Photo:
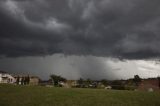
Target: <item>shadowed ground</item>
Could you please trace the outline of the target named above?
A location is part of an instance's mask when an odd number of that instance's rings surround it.
[[[0,85],[0,106],[160,106],[160,92],[149,92],[129,91],[122,91],[112,90],[92,89],[79,89],[55,88],[51,88],[36,86],[23,86],[5,85]]]

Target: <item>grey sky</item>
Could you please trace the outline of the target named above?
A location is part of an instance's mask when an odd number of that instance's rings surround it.
[[[159,59],[160,53],[159,44],[160,46],[160,32],[159,28],[160,22],[160,0],[123,0],[123,2],[119,0],[0,0],[0,49],[1,63],[8,60],[5,65],[1,66],[0,68],[11,70],[16,70],[17,68],[16,63],[10,63],[10,61],[18,62],[17,58],[24,58],[23,62],[24,61],[30,61],[25,59],[30,55],[31,60],[39,61],[36,58],[40,59],[45,56],[49,56],[66,55],[70,57],[65,58],[63,62],[58,64],[63,66],[61,70],[68,69],[75,70],[75,75],[92,76],[92,78],[97,77],[90,71],[94,69],[94,73],[99,74],[98,78],[103,77],[105,69],[106,76],[114,76],[114,78],[119,78],[115,73],[113,67],[109,66],[106,69],[105,67],[103,59],[109,58],[113,58],[120,59],[119,61],[124,62],[123,59],[128,61],[143,60],[149,59],[151,61],[154,59]],[[26,67],[32,67],[24,72],[28,72],[36,69],[32,68],[33,67],[37,67],[25,63],[26,66],[18,66],[24,70]],[[45,63],[39,63],[37,71],[32,72],[40,74],[38,71],[41,65],[42,66],[50,61],[48,58]],[[74,66],[69,64],[71,60],[76,62],[76,67],[71,67]],[[8,64],[16,66],[10,69],[4,67],[10,66]],[[52,60],[53,63],[59,65],[55,62],[63,58],[59,58],[58,60]],[[77,60],[73,60],[72,56],[77,56]],[[43,70],[52,70],[50,66]],[[60,67],[57,69],[54,66],[54,70],[59,70]],[[82,58],[83,62],[79,62]],[[95,70],[103,70],[99,72]],[[128,68],[125,70],[129,70]],[[143,69],[143,68],[136,69]]]

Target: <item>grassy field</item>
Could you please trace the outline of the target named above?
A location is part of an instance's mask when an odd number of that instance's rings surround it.
[[[128,91],[121,91],[111,90],[93,89],[79,89],[55,88],[51,88],[36,86],[23,86],[5,85],[0,85],[0,106],[160,106],[160,92],[148,92]]]

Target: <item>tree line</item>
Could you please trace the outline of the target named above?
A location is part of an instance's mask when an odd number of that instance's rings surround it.
[[[89,88],[87,87],[97,88],[100,84],[104,86],[106,86],[111,85],[113,89],[126,89],[124,88],[126,84],[126,83],[130,86],[138,86],[142,79],[138,76],[140,75],[135,75],[134,78],[126,80],[125,79],[125,83],[124,85],[123,80],[115,80],[111,81],[104,79],[97,81],[89,79],[89,78],[85,80],[86,79],[81,78],[78,80],[77,81],[78,85],[75,87],[82,88]],[[55,86],[59,87],[62,86],[58,83],[60,82],[64,82],[64,84],[67,80],[67,79],[59,75],[52,74],[51,76],[50,74],[50,77],[54,85]]]

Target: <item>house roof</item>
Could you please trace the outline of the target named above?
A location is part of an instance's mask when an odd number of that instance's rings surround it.
[[[7,73],[7,72],[0,70],[0,73]]]
[[[30,78],[35,78],[39,79],[39,77],[37,76],[30,76]]]
[[[148,79],[142,80],[142,82],[140,83],[145,84],[158,85],[159,84],[159,80],[155,78],[156,79]]]
[[[40,79],[38,76],[28,75],[14,75],[14,77],[28,77],[29,76],[31,78],[35,78]]]

